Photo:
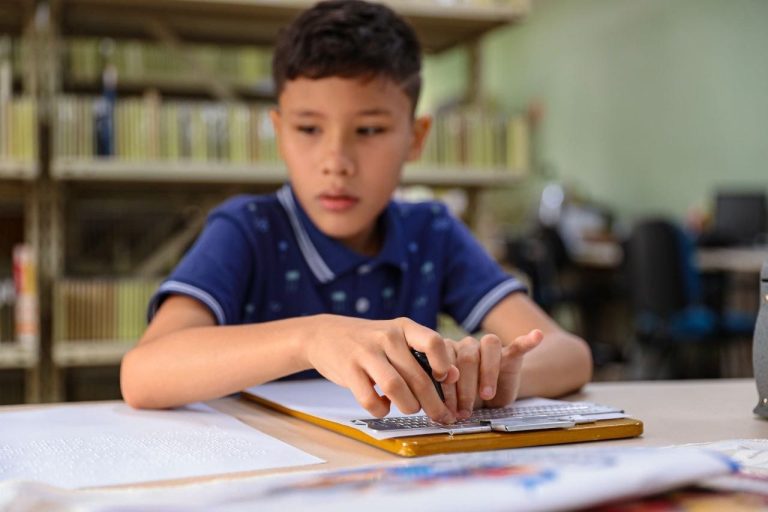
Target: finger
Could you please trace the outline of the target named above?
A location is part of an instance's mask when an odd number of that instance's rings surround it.
[[[364,368],[378,386],[384,395],[392,401],[400,411],[406,414],[413,414],[417,412],[421,409],[420,401],[413,393],[400,371],[383,353],[381,357],[364,365]]]
[[[458,416],[456,382],[447,382],[447,380],[441,383],[445,400],[444,402],[446,406],[454,415]],[[452,364],[455,364],[456,355],[454,346],[456,342],[450,340],[447,344],[449,348],[449,354]],[[458,375],[458,370],[455,371]]]
[[[502,348],[501,340],[495,334],[487,334],[480,339],[480,362],[479,391],[480,397],[484,400],[490,400],[495,396],[498,382],[501,362]]]
[[[542,331],[538,329],[533,329],[528,334],[518,337],[511,343],[504,347],[504,357],[516,357],[525,354],[540,344],[544,336]]]
[[[403,333],[407,341],[408,345],[426,354],[433,371],[433,376],[440,382],[447,381],[452,378],[458,378],[457,373],[450,362],[447,348],[444,339],[438,333],[411,320],[403,317],[400,322]]]
[[[455,423],[455,417],[439,396],[431,377],[419,364],[406,343],[394,340],[385,346],[387,359],[402,378],[419,405],[416,410],[420,408],[433,420],[443,423]]]
[[[479,342],[473,338],[467,337],[462,340],[458,345],[457,350],[457,366],[460,373],[460,377],[457,386],[457,397],[458,417],[463,419],[469,417],[473,409],[477,393],[479,365],[480,357]]]
[[[442,379],[437,378],[433,370],[433,377],[439,382],[446,384],[455,384],[459,378],[459,371],[456,365],[456,356],[455,347],[457,342],[455,340],[448,338],[442,338],[448,350],[449,360],[451,364],[448,373],[444,375]]]
[[[383,417],[387,415],[390,409],[390,401],[386,396],[382,397],[375,390],[373,381],[370,378],[364,371],[357,369],[350,377],[347,385],[353,394],[357,402],[370,413],[373,417]]]

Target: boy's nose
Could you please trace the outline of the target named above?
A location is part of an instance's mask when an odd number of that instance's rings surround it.
[[[347,176],[354,174],[355,170],[353,161],[344,151],[338,150],[333,150],[328,153],[323,163],[322,174],[333,174]]]

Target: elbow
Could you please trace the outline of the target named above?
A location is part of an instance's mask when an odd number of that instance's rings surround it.
[[[147,392],[147,388],[140,376],[140,358],[141,354],[137,354],[137,348],[134,348],[125,354],[121,362],[120,373],[120,386],[122,397],[126,404],[135,409],[148,409],[159,408],[152,404],[150,393]]]
[[[590,347],[586,341],[577,336],[573,336],[575,342],[574,347],[576,364],[574,364],[574,379],[572,392],[579,390],[592,380],[594,369],[593,355]]]

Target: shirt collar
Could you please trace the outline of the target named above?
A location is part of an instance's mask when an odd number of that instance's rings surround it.
[[[396,205],[391,200],[379,219],[380,225],[384,230],[385,238],[382,249],[377,256],[371,258],[358,254],[321,232],[314,224],[301,206],[290,185],[285,184],[277,193],[277,198],[287,214],[300,250],[311,271],[321,283],[327,283],[339,276],[353,269],[364,274],[380,264],[391,264],[403,269],[407,267],[406,244],[401,216]]]

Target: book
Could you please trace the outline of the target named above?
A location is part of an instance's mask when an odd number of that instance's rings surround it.
[[[38,346],[38,298],[37,277],[36,256],[33,248],[27,244],[16,244],[13,249],[13,272],[16,296],[15,309],[15,330],[18,343],[23,347],[29,350],[36,351]]]

